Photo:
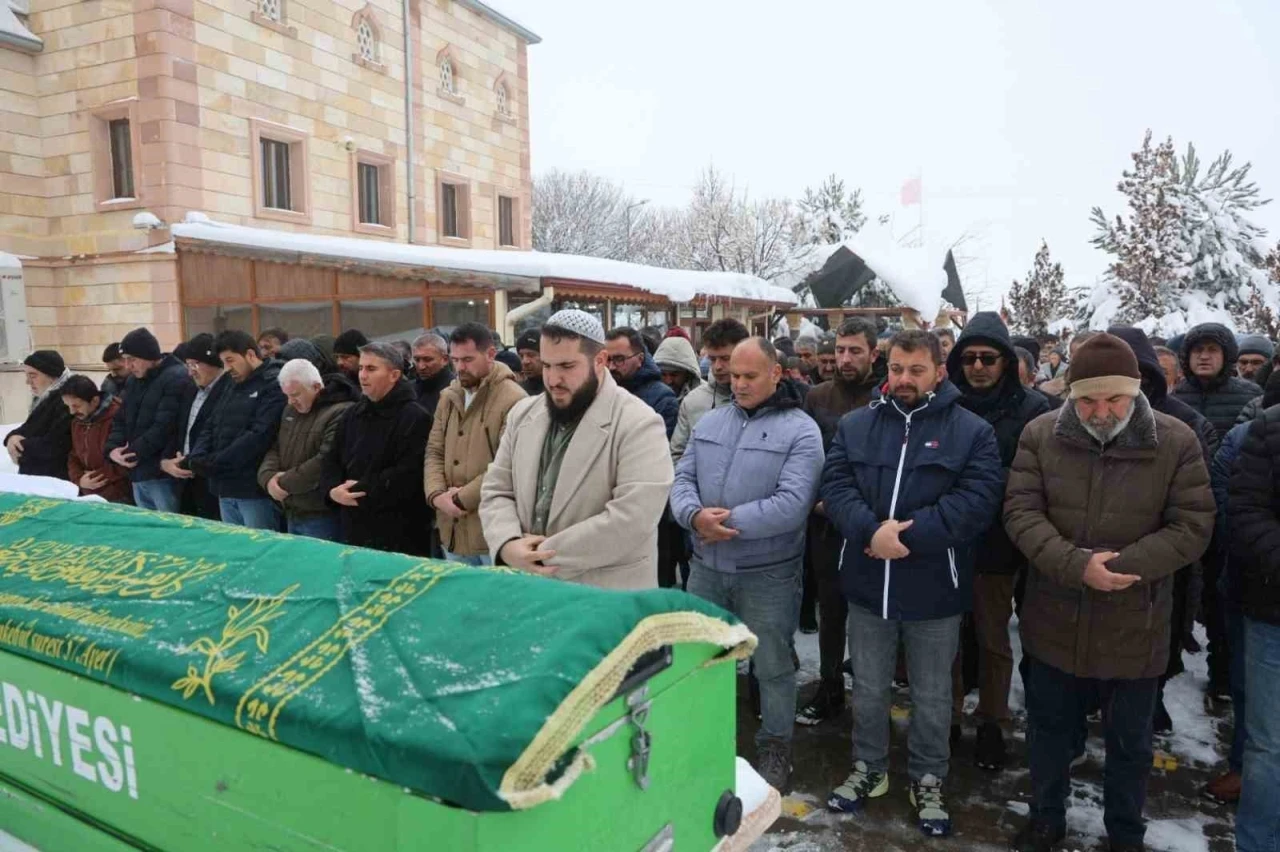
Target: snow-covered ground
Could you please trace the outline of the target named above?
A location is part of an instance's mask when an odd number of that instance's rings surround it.
[[[1165,768],[1154,769],[1148,800],[1147,847],[1155,852],[1212,852],[1231,848],[1231,811],[1200,800],[1197,788],[1224,768],[1231,732],[1229,718],[1218,718],[1205,711],[1204,694],[1208,678],[1204,652],[1184,655],[1186,671],[1168,684],[1165,701],[1174,723],[1174,735],[1156,738],[1156,756]],[[824,804],[828,790],[813,783],[799,765],[818,758],[839,773],[841,759],[830,755],[834,736],[840,736],[839,749],[848,747],[847,722],[842,730],[805,729],[796,731],[796,787],[784,802],[784,819],[753,847],[751,852],[830,852],[850,848],[914,850],[934,848],[938,841],[921,838],[910,820],[910,811],[898,799],[901,785],[899,755],[895,751],[890,795],[857,817],[827,813]],[[1029,782],[1025,761],[1025,697],[1020,678],[1015,672],[1010,701],[1016,720],[1010,767],[1003,773],[991,776],[971,769],[972,730],[953,758],[948,798],[957,826],[952,848],[970,850],[1003,849],[1028,812]],[[1088,762],[1073,774],[1072,794],[1068,803],[1069,850],[1106,849],[1101,784],[1106,751],[1095,727],[1088,746]],[[800,659],[798,678],[802,688],[817,679],[819,664],[817,635],[796,634],[796,649]],[[909,693],[896,695],[893,714],[895,749],[904,744],[909,716]],[[1022,655],[1015,621],[1010,628],[1016,659]],[[966,714],[971,714],[976,706],[976,692],[966,700]],[[1197,626],[1197,639],[1205,646],[1204,631]]]

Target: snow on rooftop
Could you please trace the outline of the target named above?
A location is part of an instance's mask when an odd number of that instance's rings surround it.
[[[170,226],[173,237],[232,246],[415,267],[426,267],[536,279],[551,278],[628,286],[668,298],[677,303],[693,301],[698,295],[764,301],[779,305],[796,304],[796,294],[752,275],[724,272],[706,272],[668,269],[593,257],[525,251],[505,251],[451,248],[255,228],[216,222],[201,213],[188,213],[184,222]]]
[[[20,5],[10,0],[0,0],[0,44],[9,43],[28,51],[37,52],[43,49],[43,41],[35,35],[20,21],[15,13],[20,11],[27,15],[30,9],[25,2]]]
[[[21,270],[23,265],[17,256],[0,251],[0,269],[14,269]]]

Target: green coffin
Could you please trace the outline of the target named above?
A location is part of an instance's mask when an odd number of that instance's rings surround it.
[[[734,784],[733,664],[754,646],[754,638],[727,613],[679,592],[609,593],[509,572],[397,556],[121,507],[0,494],[0,826],[43,849],[140,847],[162,849],[641,849],[656,837],[675,836],[682,848],[711,849],[717,841],[717,805]],[[67,841],[81,830],[93,841]]]

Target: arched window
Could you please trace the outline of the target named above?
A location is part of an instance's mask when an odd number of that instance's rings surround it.
[[[511,117],[512,115],[509,93],[505,83],[499,82],[495,88],[495,94],[498,114],[504,117]]]
[[[351,24],[355,32],[357,51],[353,56],[353,60],[358,64],[366,66],[381,66],[380,47],[382,39],[382,33],[372,6],[368,4],[353,16]]]
[[[446,55],[441,58],[439,66],[440,80],[440,86],[443,92],[453,95],[457,95],[457,83],[454,65],[452,58]]]
[[[368,62],[377,62],[377,44],[373,29],[367,20],[361,20],[356,29],[356,39],[360,56]]]

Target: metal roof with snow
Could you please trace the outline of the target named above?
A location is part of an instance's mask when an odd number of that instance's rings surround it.
[[[727,272],[710,272],[669,269],[599,258],[531,251],[464,249],[257,228],[215,222],[195,212],[182,223],[170,226],[177,248],[220,248],[230,252],[286,262],[353,267],[377,267],[381,272],[463,284],[535,292],[545,282],[570,281],[624,287],[660,296],[676,303],[687,303],[699,298],[739,300],[785,307],[797,303],[796,293],[751,275]]]

